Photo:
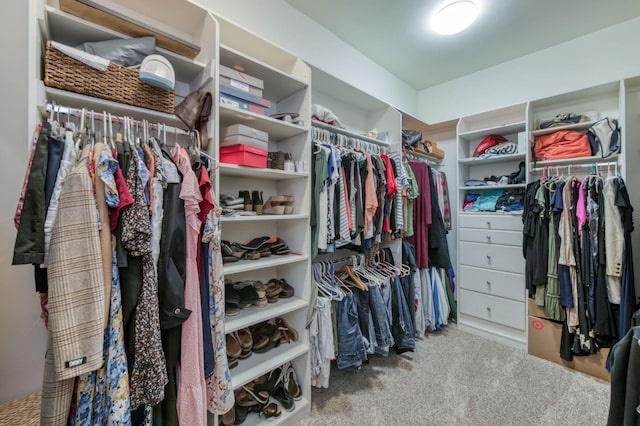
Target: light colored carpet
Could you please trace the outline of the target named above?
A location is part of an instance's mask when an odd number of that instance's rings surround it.
[[[329,389],[313,389],[311,416],[298,425],[560,425],[606,425],[609,402],[609,383],[529,355],[522,351],[449,327],[443,332],[417,341],[417,352],[386,357],[372,356],[370,363],[357,372],[332,369]]]

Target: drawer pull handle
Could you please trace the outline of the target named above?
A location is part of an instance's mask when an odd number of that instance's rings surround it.
[[[487,279],[486,283],[489,287],[491,285],[491,281],[488,281]]]
[[[487,223],[488,228],[491,228],[491,221],[487,221],[486,223]]]
[[[486,308],[488,312],[491,312],[491,307],[487,306]]]
[[[487,262],[490,263],[491,263],[491,256],[489,255],[485,256],[487,257]]]
[[[491,241],[491,236],[487,235],[486,238],[488,243],[492,242]]]

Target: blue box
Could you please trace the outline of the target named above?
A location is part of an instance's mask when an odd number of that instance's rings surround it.
[[[221,84],[219,88],[220,92],[221,93],[252,103],[268,108],[272,105],[270,101],[235,88],[224,85]]]

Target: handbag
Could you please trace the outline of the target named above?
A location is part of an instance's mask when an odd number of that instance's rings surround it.
[[[422,140],[423,136],[421,131],[415,130],[402,129],[402,143],[407,147],[411,147]]]
[[[597,121],[588,129],[587,134],[590,144],[592,152],[592,155],[596,155],[598,151],[598,144],[600,147],[601,158],[605,158],[619,152],[621,148],[620,143],[620,130],[617,120],[606,117]]]
[[[180,104],[175,107],[175,115],[181,119],[190,130],[198,131],[200,136],[201,148],[206,150],[208,145],[208,136],[207,125],[212,108],[213,100],[211,93],[202,89],[198,89],[187,96]]]

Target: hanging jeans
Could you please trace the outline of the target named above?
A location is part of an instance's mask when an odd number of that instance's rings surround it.
[[[396,275],[391,281],[392,289],[392,332],[395,343],[395,348],[397,353],[401,353],[415,350],[415,342],[413,320],[410,315],[405,296],[399,279]]]
[[[338,345],[337,365],[339,369],[346,369],[359,370],[366,357],[366,351],[361,330],[358,321],[357,307],[354,295],[349,292],[342,301],[337,301],[336,305]]]
[[[394,341],[391,331],[391,316],[389,311],[385,305],[380,286],[371,284],[369,287],[369,299],[372,319],[375,332],[375,338],[377,345],[375,349],[376,353],[387,357],[389,347],[393,345]]]

